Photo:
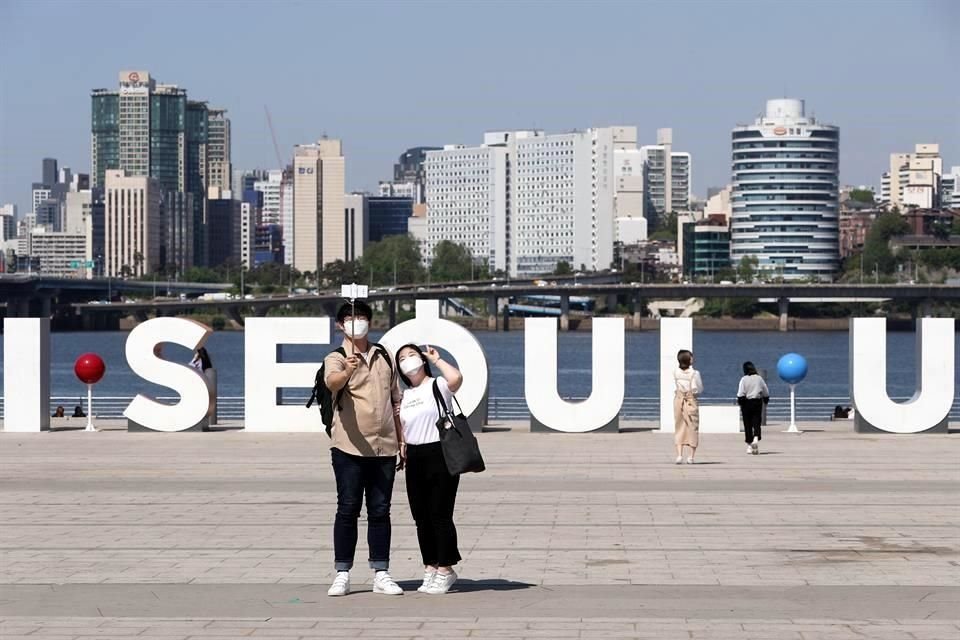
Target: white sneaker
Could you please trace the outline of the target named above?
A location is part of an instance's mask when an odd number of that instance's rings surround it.
[[[423,582],[421,586],[416,590],[422,593],[426,593],[433,582],[437,573],[436,571],[425,570],[423,578]]]
[[[345,571],[338,571],[331,586],[328,590],[327,596],[344,596],[350,593],[350,581],[349,572]]]
[[[675,464],[679,465],[683,463],[683,458],[682,456],[678,456],[675,461]]]
[[[429,594],[436,595],[447,593],[456,581],[458,577],[456,573],[451,569],[450,573],[444,574],[437,572],[433,582],[428,588],[426,592]]]
[[[755,437],[752,442],[753,447],[754,446],[757,446],[759,443],[760,442],[759,437]]]
[[[691,465],[695,464],[695,461],[693,457],[688,457],[686,463],[687,461],[687,464]]]
[[[753,445],[747,445],[746,448],[746,453],[748,454],[752,454],[754,451]]]
[[[373,592],[376,593],[390,595],[402,595],[404,590],[394,581],[387,571],[377,571],[373,583]]]

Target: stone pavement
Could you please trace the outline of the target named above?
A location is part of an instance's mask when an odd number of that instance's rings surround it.
[[[357,593],[337,600],[324,595],[332,573],[331,526],[336,502],[325,434],[301,434],[76,432],[0,435],[0,638],[148,637],[419,638],[798,638],[959,638],[960,629],[960,434],[903,436],[853,434],[849,423],[808,424],[802,436],[782,434],[776,425],[767,428],[761,456],[746,456],[740,436],[704,435],[698,466],[673,466],[672,439],[638,423],[624,434],[532,434],[517,422],[480,436],[489,471],[462,479],[457,515],[463,561],[456,591],[441,597],[413,593],[420,572],[416,540],[400,477],[395,491],[392,573],[410,593],[394,598],[369,593],[370,573],[360,562],[352,577]],[[358,560],[365,558],[362,530]]]

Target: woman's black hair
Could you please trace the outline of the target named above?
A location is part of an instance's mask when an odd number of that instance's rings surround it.
[[[754,364],[750,361],[745,361],[742,366],[744,375],[758,375],[758,372]]]
[[[205,371],[212,368],[212,362],[210,357],[205,347],[201,347],[197,349],[197,355],[200,357],[202,370]]]
[[[405,349],[410,348],[417,352],[424,364],[424,372],[427,377],[433,377],[429,362],[422,350],[418,345],[412,343],[401,346],[397,351],[394,358],[395,364],[399,377],[408,388],[414,387],[408,377],[404,374],[400,368],[400,364],[399,357],[401,352]]]
[[[677,356],[678,363],[681,370],[685,370],[689,369],[692,364],[693,356],[692,352],[688,350],[679,350]]]

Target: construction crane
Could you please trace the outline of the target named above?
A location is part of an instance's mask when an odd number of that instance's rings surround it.
[[[277,158],[279,167],[283,169],[285,165],[281,155],[270,113],[268,108],[265,104],[264,106],[266,117],[272,140],[273,145]]]

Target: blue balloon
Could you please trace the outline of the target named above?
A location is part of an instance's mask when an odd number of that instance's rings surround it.
[[[782,356],[778,362],[777,367],[778,374],[783,381],[789,384],[796,384],[802,381],[806,376],[808,369],[808,365],[806,359],[801,355],[794,353],[789,353]]]

